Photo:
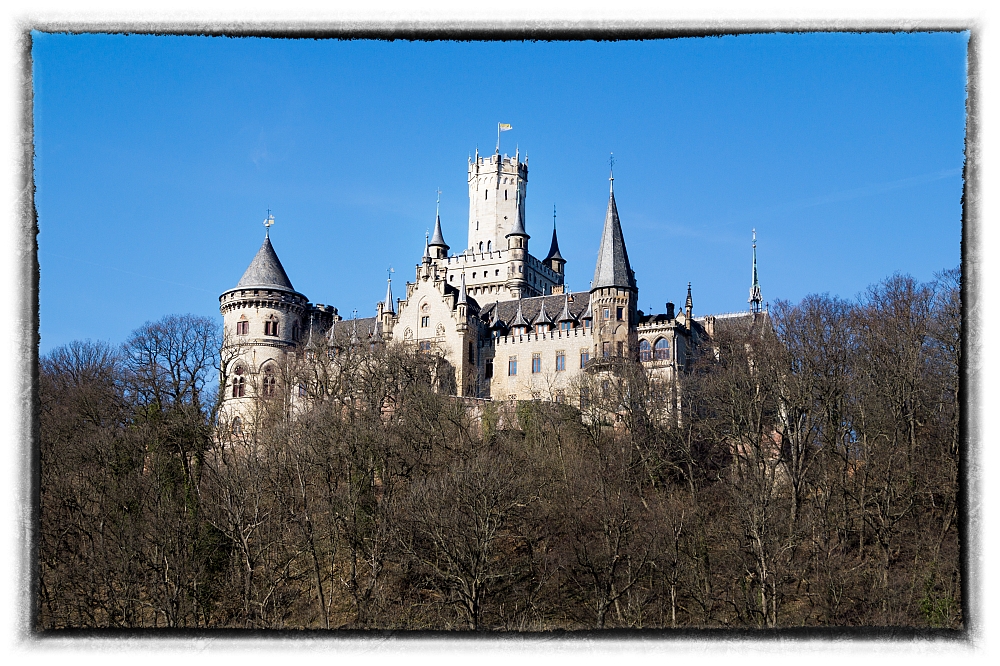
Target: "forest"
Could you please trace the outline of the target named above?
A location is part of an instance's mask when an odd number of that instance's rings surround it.
[[[433,391],[434,357],[399,345],[345,349],[334,355],[301,351],[289,364],[281,385],[309,380],[310,408],[291,413],[283,389],[257,401],[259,417],[241,428],[220,422],[219,374],[225,352],[219,323],[199,316],[169,316],[138,328],[122,345],[76,341],[40,357],[38,371],[34,626],[42,634],[71,628],[260,629],[529,632],[617,629],[847,627],[963,628],[960,519],[961,393],[961,273],[955,268],[924,284],[896,274],[849,301],[823,294],[773,305],[766,317],[729,320],[688,362],[675,394],[636,363],[621,364],[615,373],[588,373],[576,403],[464,401]]]

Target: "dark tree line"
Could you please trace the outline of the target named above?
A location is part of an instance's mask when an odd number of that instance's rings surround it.
[[[41,458],[37,628],[100,627],[443,629],[523,631],[599,628],[853,626],[962,627],[958,521],[961,313],[957,269],[926,285],[894,275],[854,302],[814,295],[797,304],[779,303],[767,317],[717,320],[713,340],[699,351],[680,380],[680,396],[637,365],[583,379],[584,404],[465,402],[434,392],[435,358],[399,347],[300,350],[284,369],[283,386],[308,386],[310,409],[293,411],[282,397],[261,400],[254,427],[236,431],[219,420],[220,397],[208,389],[219,370],[220,331],[210,319],[174,316],[138,329],[120,349],[89,341],[60,348],[40,359]]]

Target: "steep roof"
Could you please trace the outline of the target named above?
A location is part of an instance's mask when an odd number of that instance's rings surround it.
[[[558,245],[556,229],[553,227],[552,239],[551,241],[550,248],[547,255],[543,261],[547,262],[554,259],[565,262],[565,259],[561,256]]]
[[[443,246],[446,250],[450,247],[444,242],[441,225],[440,214],[437,215],[433,233],[428,246]]]
[[[262,288],[276,288],[294,291],[293,287],[267,236],[266,236],[263,244],[238,283],[236,288],[248,288],[253,287]]]
[[[595,289],[607,287],[618,287],[636,289],[635,277],[629,262],[613,191],[613,188],[610,195],[594,277],[591,289]]]
[[[587,309],[590,299],[590,292],[574,292],[568,295],[556,295],[533,297],[516,300],[499,301],[484,306],[480,315],[482,320],[490,323],[492,327],[496,321],[509,322],[509,326],[514,326],[518,311],[520,310],[523,324],[515,324],[529,326],[528,322],[533,321],[537,318],[544,302],[546,313],[561,310],[564,306],[568,306],[569,314],[573,317],[578,319]],[[572,303],[568,300],[572,296]]]

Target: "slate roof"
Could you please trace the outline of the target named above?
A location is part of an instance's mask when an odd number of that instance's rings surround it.
[[[591,289],[607,287],[618,287],[636,289],[635,277],[629,262],[613,191],[610,195],[594,277]]]
[[[270,242],[269,237],[265,237],[263,244],[238,283],[236,288],[274,288],[295,291],[287,275]]]
[[[444,242],[441,226],[440,214],[437,214],[433,234],[429,243],[430,246],[443,246],[446,250],[450,247]]]
[[[565,304],[566,299],[565,295],[551,295],[491,303],[483,306],[480,317],[485,321],[493,323],[495,314],[509,328],[512,324],[520,305],[523,319],[526,325],[537,318],[544,301],[546,312],[560,312]],[[587,308],[590,298],[589,292],[572,292],[573,301],[568,304],[570,313],[577,321]]]

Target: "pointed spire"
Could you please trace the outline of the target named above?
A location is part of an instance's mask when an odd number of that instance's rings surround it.
[[[590,290],[608,287],[620,287],[635,290],[636,286],[635,278],[629,261],[616,205],[613,188],[610,195],[594,277]]]
[[[750,296],[748,300],[750,307],[752,313],[757,314],[761,312],[762,295],[758,281],[756,253],[756,240],[755,229],[753,229],[752,253],[752,282],[750,290]]]
[[[436,217],[435,225],[433,234],[429,243],[429,247],[443,247],[445,255],[449,248],[443,238],[439,209],[440,209],[440,197],[441,191],[438,190]]]
[[[236,288],[274,288],[295,291],[274,250],[268,236],[266,236],[264,242],[238,283]]]
[[[495,330],[506,328],[506,325],[500,317],[499,314],[499,301],[497,300],[494,307],[490,323],[490,329]]]
[[[422,259],[423,264],[429,264],[431,261],[431,257],[429,249],[429,244],[428,235],[429,234],[425,233],[425,250]]]
[[[543,297],[541,301],[541,306],[538,313],[531,324],[552,324],[552,319],[547,313],[545,309],[545,300]]]
[[[391,276],[392,268],[389,269],[390,274],[387,280],[387,287],[386,298],[384,302],[383,312],[388,313],[395,314],[394,306],[391,288]]]
[[[549,251],[543,262],[548,262],[554,259],[565,263],[565,259],[561,255],[559,250],[556,229],[556,208],[554,204],[553,209],[553,226],[552,239]]]
[[[573,321],[574,318],[569,309],[568,302],[568,294],[564,294],[564,306],[562,311],[557,320],[558,322]]]
[[[688,283],[685,305],[685,310],[688,315],[693,308],[693,304],[691,288],[691,282]]]
[[[580,316],[580,320],[590,319],[591,320],[593,319],[593,315],[592,300],[589,299],[590,294],[587,294],[588,298],[588,302],[587,306],[583,312]]]
[[[357,335],[357,310],[354,310],[353,317],[353,322],[352,331],[350,339],[350,345],[356,345],[360,343],[360,341]]]
[[[524,317],[522,311],[521,305],[521,301],[519,298],[518,303],[518,308],[514,320],[510,323],[510,327],[512,328],[520,326],[525,328],[529,327],[529,324]]]
[[[468,301],[467,294],[465,278],[465,274],[464,271],[461,275],[460,288],[458,298],[456,305],[467,305]]]

